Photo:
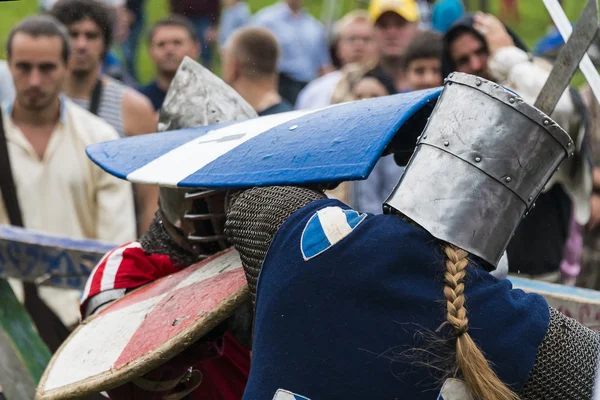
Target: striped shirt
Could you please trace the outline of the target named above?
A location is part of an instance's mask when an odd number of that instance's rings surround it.
[[[118,133],[121,137],[125,137],[122,114],[124,96],[128,87],[114,79],[105,76],[103,77],[104,83],[98,111],[98,116],[112,126]],[[87,110],[90,108],[90,99],[79,99],[71,98],[72,101]]]

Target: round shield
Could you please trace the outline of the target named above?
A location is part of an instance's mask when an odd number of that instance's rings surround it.
[[[249,298],[244,272],[237,251],[229,249],[197,264],[160,279],[130,293],[84,321],[69,337],[53,357],[42,377],[37,390],[37,399],[57,399],[78,398],[119,386],[156,368],[182,351],[229,317],[233,311]]]

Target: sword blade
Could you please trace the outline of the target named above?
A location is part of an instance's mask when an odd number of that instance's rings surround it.
[[[586,54],[588,49],[592,43],[599,29],[598,12],[597,0],[589,0],[578,21],[571,35],[561,50],[551,72],[534,105],[534,106],[550,116],[563,93],[568,86],[582,59]]]
[[[543,0],[546,7],[552,19],[565,42],[566,42],[572,33],[573,29],[569,20],[561,6],[558,0]],[[579,66],[597,100],[600,102],[600,75],[596,69],[590,57],[586,54],[583,58]]]

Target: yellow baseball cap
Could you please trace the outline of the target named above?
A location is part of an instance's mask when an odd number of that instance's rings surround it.
[[[371,21],[376,22],[382,14],[389,11],[394,12],[410,22],[416,22],[420,20],[420,17],[418,7],[416,0],[371,0],[369,7],[369,14]]]

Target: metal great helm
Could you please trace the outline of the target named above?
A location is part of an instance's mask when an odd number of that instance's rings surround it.
[[[182,189],[160,188],[159,193],[159,212],[161,224],[167,233],[177,244],[188,252],[197,256],[200,261],[219,251],[229,248],[224,235],[225,213],[224,205],[225,201],[225,190],[202,190],[190,191]]]
[[[418,140],[416,149],[396,187],[384,204],[384,211],[401,213],[421,226],[435,237],[455,245],[496,266],[520,221],[534,205],[536,199],[561,162],[572,153],[574,146],[568,134],[549,117],[534,107],[527,104],[516,94],[496,84],[471,75],[454,73],[447,79],[444,90],[424,130]]]
[[[180,66],[168,92],[160,112],[159,131],[175,130],[252,118],[257,116],[256,112],[231,88],[209,71],[191,59],[186,57]],[[201,259],[229,247],[223,234],[225,219],[225,190],[199,189],[184,189],[161,187],[159,191],[159,214],[162,225],[171,238],[181,247]]]

